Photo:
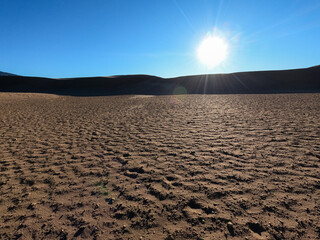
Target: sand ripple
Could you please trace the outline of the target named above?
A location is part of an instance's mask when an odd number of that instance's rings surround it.
[[[237,239],[316,239],[320,237],[320,123],[320,94],[258,95],[197,95],[144,97],[138,96],[80,97],[65,97],[52,95],[0,93],[0,239],[66,239],[75,238],[98,239]]]

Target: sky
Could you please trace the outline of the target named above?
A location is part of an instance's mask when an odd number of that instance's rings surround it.
[[[302,68],[320,64],[320,0],[171,0],[0,0],[0,71],[29,76],[54,77],[106,76],[130,74],[147,74],[165,77],[171,77],[188,75],[281,69]],[[217,65],[208,67],[200,61],[196,51],[207,36],[218,36],[228,45],[228,51],[225,59]]]

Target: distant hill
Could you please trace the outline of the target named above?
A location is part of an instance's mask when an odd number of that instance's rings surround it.
[[[0,71],[0,76],[18,76],[10,73]]]
[[[65,95],[83,96],[106,95],[133,94],[162,95],[177,93],[200,94],[244,94],[267,93],[320,93],[320,65],[308,68],[287,70],[269,71],[241,72],[226,74],[213,74],[205,75],[185,76],[173,78],[162,78],[154,76],[144,75],[127,75],[108,77],[71,78],[61,79],[56,79],[35,77],[13,76],[0,76],[0,91],[7,92],[27,92],[50,93]],[[181,91],[175,91],[179,86]]]

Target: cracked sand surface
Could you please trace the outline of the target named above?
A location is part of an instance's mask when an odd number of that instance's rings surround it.
[[[320,237],[320,94],[238,95],[129,96],[84,97],[72,97],[41,94],[19,93],[0,93],[0,239],[141,239],[316,239]]]

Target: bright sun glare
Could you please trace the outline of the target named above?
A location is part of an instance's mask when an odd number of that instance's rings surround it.
[[[208,35],[200,44],[197,50],[197,56],[201,63],[202,63],[209,68],[212,68],[218,65],[226,59],[228,51],[228,47],[227,43],[223,38],[216,36]]]

